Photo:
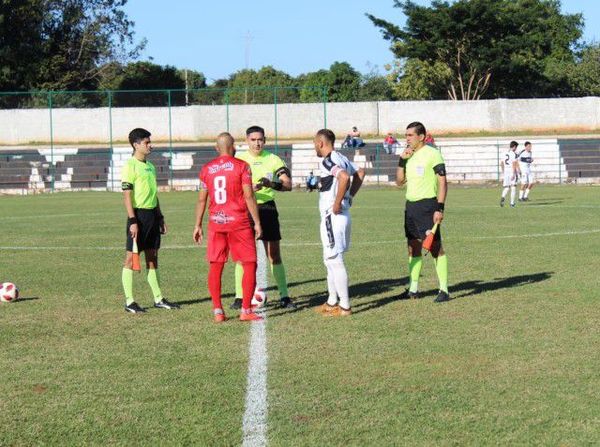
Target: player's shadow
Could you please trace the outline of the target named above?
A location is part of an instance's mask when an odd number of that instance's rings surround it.
[[[401,278],[385,279],[369,281],[356,284],[349,285],[349,294],[353,302],[353,312],[356,313],[372,309],[383,306],[400,299],[401,295],[408,280],[407,276]],[[269,313],[269,318],[296,312],[312,308],[319,306],[325,302],[327,298],[327,290],[325,285],[324,290],[317,293],[297,296],[295,300],[297,307],[296,309],[291,309],[281,310],[281,312]],[[393,294],[374,301],[363,303],[360,302],[361,298],[388,293],[393,291]],[[319,280],[325,283],[326,279]]]
[[[541,272],[538,273],[501,278],[496,278],[490,281],[472,280],[454,284],[449,287],[449,292],[452,300],[481,294],[487,292],[492,292],[498,290],[507,289],[515,287],[519,287],[544,281],[550,279],[554,272]],[[436,288],[425,292],[421,293],[421,297],[436,296],[438,292]]]
[[[202,298],[192,299],[180,301],[172,300],[176,303],[182,305],[189,305],[198,304],[211,301],[211,297]],[[289,283],[287,287],[292,287],[306,284],[316,282],[325,281],[325,278],[318,278],[316,279],[311,279],[303,281],[293,282]],[[235,293],[228,293],[226,294],[222,294],[221,298],[225,300],[230,298],[232,303],[235,296]],[[277,288],[276,286],[272,286],[267,288],[267,292],[274,293],[276,292]],[[225,304],[224,302],[224,307],[230,304]]]
[[[552,205],[559,204],[563,202],[563,200],[547,200],[543,201],[529,202],[525,205],[519,205],[522,206],[532,207],[539,206],[547,206]]]

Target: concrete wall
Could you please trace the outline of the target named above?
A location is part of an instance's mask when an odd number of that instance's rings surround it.
[[[401,133],[409,122],[419,120],[435,133],[450,132],[565,131],[594,131],[600,128],[600,97],[547,99],[468,101],[422,101],[309,104],[247,105],[172,107],[171,112],[171,129],[169,129],[169,109],[165,107],[129,108],[112,108],[112,135],[114,140],[125,140],[129,131],[135,127],[146,127],[152,132],[155,140],[168,140],[170,132],[174,140],[190,141],[213,138],[228,127],[235,136],[242,136],[249,125],[258,124],[266,128],[270,140],[276,135],[280,138],[308,138],[326,123],[341,139],[355,124],[363,134],[382,135],[389,131]],[[52,110],[53,139],[60,142],[108,142],[110,138],[109,108],[85,109],[64,108]],[[0,144],[21,144],[50,141],[50,113],[48,109],[20,109],[16,110],[0,110]]]

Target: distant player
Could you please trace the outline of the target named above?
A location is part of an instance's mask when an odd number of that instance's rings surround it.
[[[527,141],[525,144],[525,149],[520,153],[518,158],[521,175],[521,186],[519,194],[519,201],[529,201],[528,197],[530,192],[534,185],[534,178],[531,167],[533,161],[531,148],[532,148],[531,142]]]
[[[504,206],[506,195],[508,194],[509,188],[511,193],[510,206],[515,208],[516,188],[517,183],[520,173],[518,158],[516,152],[519,144],[515,141],[510,142],[510,149],[504,154],[503,159],[499,162],[503,173],[503,189],[500,204],[501,208]]]
[[[258,126],[252,126],[246,130],[246,140],[249,150],[235,156],[248,163],[252,173],[252,180],[258,205],[261,226],[263,231],[262,238],[265,250],[270,262],[271,271],[276,282],[280,297],[280,306],[284,308],[296,308],[288,293],[286,273],[281,255],[280,244],[281,237],[278,211],[275,202],[275,192],[291,191],[292,186],[291,179],[291,174],[284,161],[278,156],[263,149],[266,143],[265,130]],[[231,308],[239,308],[241,301],[239,297],[241,286],[242,271],[239,265],[235,269],[236,281],[236,298]],[[264,276],[258,282],[266,282],[266,270]]]
[[[193,240],[200,245],[203,239],[202,223],[205,212],[207,199],[209,199],[209,218],[206,260],[210,263],[208,278],[208,286],[213,305],[214,320],[219,323],[226,320],[221,301],[221,282],[222,272],[230,251],[234,261],[240,263],[243,269],[243,297],[240,320],[245,321],[261,320],[261,317],[252,312],[251,301],[256,283],[256,248],[255,239],[261,236],[262,231],[252,184],[251,173],[248,164],[235,158],[234,140],[229,133],[223,133],[218,136],[216,148],[220,155],[203,166],[199,174],[201,187],[196,208],[196,223],[193,233]],[[254,221],[254,231],[251,225],[248,212]]]
[[[147,280],[154,296],[154,307],[162,309],[176,309],[180,306],[163,298],[159,283],[158,268],[158,252],[161,241],[161,234],[167,234],[167,226],[161,212],[157,195],[158,190],[155,166],[146,159],[152,150],[151,133],[144,129],[136,128],[131,131],[128,138],[133,150],[133,157],[127,161],[122,170],[122,188],[124,195],[124,202],[127,214],[126,243],[126,255],[122,275],[122,282],[126,300],[125,311],[132,313],[142,313],[146,311],[136,303],[133,296],[133,278],[132,261],[133,241],[136,239],[138,250],[144,252],[147,271]]]
[[[315,150],[318,156],[322,158],[320,165],[320,176],[321,182],[319,202],[319,208],[321,216],[320,232],[323,249],[324,263],[327,269],[327,279],[329,296],[327,301],[317,310],[322,314],[330,316],[346,316],[351,315],[351,308],[348,287],[348,277],[342,254],[347,251],[350,245],[351,226],[350,209],[352,198],[356,195],[362,184],[364,176],[364,170],[355,166],[345,156],[334,150],[335,135],[330,129],[320,129],[314,139]]]

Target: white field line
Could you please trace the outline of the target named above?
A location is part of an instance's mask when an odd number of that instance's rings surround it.
[[[263,316],[263,321],[251,322],[251,332],[250,336],[246,399],[245,404],[245,412],[243,418],[243,447],[262,447],[267,445],[267,416],[268,412],[267,401],[267,367],[268,361],[266,327],[266,312],[263,311],[256,312]]]
[[[593,229],[589,230],[540,233],[522,234],[495,236],[472,236],[453,238],[451,240],[482,240],[513,239],[538,238],[558,236],[566,236],[595,234],[600,233],[600,229]],[[103,246],[99,247],[87,246],[0,246],[0,250],[29,251],[49,251],[80,250],[107,251],[124,250],[124,246]],[[390,240],[366,241],[353,241],[352,246],[361,245],[385,245],[403,242],[403,238],[399,237],[398,239]],[[205,249],[205,247],[199,247],[191,244],[189,245],[168,245],[161,247],[162,249],[171,250]],[[299,242],[297,243],[281,243],[281,246],[297,247],[306,246],[321,246],[321,242]]]

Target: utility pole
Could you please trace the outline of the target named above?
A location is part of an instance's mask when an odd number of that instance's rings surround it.
[[[245,36],[245,69],[248,70],[250,66],[250,56],[251,44],[253,37],[248,29],[247,32]],[[244,103],[247,104],[248,102],[248,90],[246,87],[244,90]]]
[[[185,105],[187,106],[189,105],[188,86],[188,70],[186,69],[184,70],[185,84]]]

